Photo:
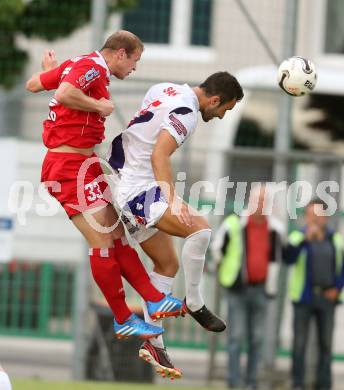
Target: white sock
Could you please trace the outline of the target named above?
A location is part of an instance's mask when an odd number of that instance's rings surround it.
[[[158,290],[166,295],[171,294],[173,285],[175,277],[168,277],[157,273],[153,271],[149,275],[152,283]]]
[[[2,371],[0,371],[0,389],[3,390],[10,390],[12,389],[10,381],[8,376],[6,372]]]
[[[174,278],[161,275],[153,271],[149,275],[152,283],[158,290],[166,295],[171,293],[174,280]],[[162,320],[153,321],[149,315],[145,302],[142,299],[143,305],[143,309],[145,321],[150,324],[157,326],[162,326]],[[160,348],[164,348],[164,344],[162,334],[156,338],[153,338],[149,340],[152,345]]]
[[[184,244],[181,257],[184,269],[185,281],[186,301],[188,308],[192,311],[199,310],[204,304],[200,287],[204,266],[206,252],[209,245],[211,233],[211,229],[203,229],[187,237]]]

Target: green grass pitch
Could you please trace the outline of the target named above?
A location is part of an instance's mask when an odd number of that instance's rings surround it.
[[[143,385],[134,383],[128,384],[114,382],[110,383],[98,382],[54,382],[38,380],[13,380],[13,390],[166,390],[166,388],[172,389],[173,388],[180,390],[196,390],[194,389],[210,390],[210,388],[192,386],[194,387],[189,387],[179,386],[177,381],[174,382],[170,381],[166,382],[166,386],[149,384]]]

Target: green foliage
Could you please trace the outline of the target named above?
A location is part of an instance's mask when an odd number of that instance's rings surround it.
[[[34,37],[44,39],[50,41],[70,35],[73,31],[90,21],[92,0],[80,0],[76,1],[66,0],[0,0],[0,86],[7,88],[12,87],[19,79],[25,67],[28,57],[28,53],[16,46],[16,37],[20,32],[29,38]],[[136,5],[136,0],[110,0],[108,3],[108,15],[113,12],[122,10]]]
[[[87,0],[69,1],[71,0],[59,0],[53,2],[49,0],[32,0],[25,8],[21,18],[19,19],[18,28],[28,37],[36,37],[46,39],[49,41],[69,35],[72,32],[83,25],[88,21],[91,10],[91,1]]]
[[[338,140],[342,141],[344,138],[344,113],[343,108],[344,100],[344,96],[331,95],[321,94],[312,94],[310,98],[309,108],[314,109],[314,108],[319,109],[323,112],[324,116],[320,119],[314,120],[309,123],[310,127],[317,131],[324,132],[328,133],[333,141]]]
[[[247,118],[243,118],[239,126],[238,131],[235,138],[234,145],[236,146],[245,147],[268,148],[273,148],[274,142],[274,132],[270,131],[269,133],[266,129],[263,129],[261,125],[258,121]],[[293,148],[300,150],[304,150],[307,149],[306,145],[293,139]]]
[[[1,30],[4,30],[8,32],[16,30],[16,24],[17,18],[23,11],[24,5],[22,0],[0,0],[0,22]]]
[[[262,129],[261,125],[255,120],[247,119],[243,119],[240,124],[234,142],[235,146],[248,147],[253,147],[272,148],[274,140],[272,135]]]

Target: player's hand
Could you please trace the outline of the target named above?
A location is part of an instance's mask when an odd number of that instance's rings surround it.
[[[339,293],[337,288],[328,288],[330,289],[326,289],[323,294],[324,294],[325,298],[333,302],[335,302],[338,298]]]
[[[102,98],[98,100],[98,108],[97,113],[98,111],[99,115],[104,117],[108,116],[113,112],[114,108],[114,104],[112,101],[105,98]]]
[[[180,212],[176,213],[179,222],[188,226],[192,226],[193,224],[193,217],[189,210],[188,205],[182,201],[180,202],[183,202],[179,205],[178,210]]]
[[[42,58],[41,65],[43,71],[48,71],[57,67],[58,65],[58,64],[54,50],[45,50],[45,51]]]

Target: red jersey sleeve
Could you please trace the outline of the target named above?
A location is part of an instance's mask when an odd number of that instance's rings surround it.
[[[102,67],[94,62],[87,59],[81,59],[74,64],[69,72],[63,78],[60,82],[67,82],[71,84],[82,91],[86,91],[90,89],[92,85],[96,83],[98,79],[102,76]]]
[[[40,74],[40,79],[41,83],[45,90],[50,90],[57,89],[60,82],[60,79],[62,74],[69,62],[69,60],[68,60],[64,62],[59,66],[53,69]]]

